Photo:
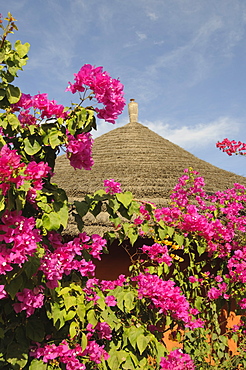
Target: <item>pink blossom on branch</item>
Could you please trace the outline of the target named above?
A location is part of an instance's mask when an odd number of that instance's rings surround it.
[[[80,358],[84,356],[89,357],[90,361],[92,361],[96,364],[102,363],[102,360],[107,360],[109,357],[108,353],[104,350],[104,346],[101,346],[94,341],[89,341],[85,350],[82,350],[81,346],[78,343],[74,348],[70,348],[68,343],[64,340],[57,346],[54,344],[50,344],[43,347],[33,348],[30,354],[33,357],[37,358],[41,358],[45,364],[51,360],[57,359],[61,363],[66,364],[66,370],[85,370],[86,366],[81,362]]]
[[[71,166],[73,166],[76,170],[76,168],[80,169],[84,168],[86,170],[90,170],[94,162],[93,163],[92,154],[92,148],[93,140],[90,133],[81,133],[76,136],[76,137],[70,134],[67,135],[68,140],[67,149],[67,156],[70,161]]]
[[[205,324],[202,320],[193,318],[192,313],[194,310],[190,307],[189,303],[179,287],[175,286],[175,282],[171,280],[164,281],[156,275],[148,274],[150,273],[142,274],[142,273],[137,276],[132,278],[132,280],[137,282],[138,286],[138,299],[149,298],[152,304],[158,311],[164,315],[168,313],[176,320],[181,321],[185,324],[185,327],[193,329],[196,328],[201,327]]]
[[[18,313],[25,310],[26,312],[26,316],[28,317],[32,315],[35,311],[36,308],[39,308],[43,306],[44,302],[44,296],[42,293],[44,289],[42,286],[38,286],[40,287],[37,287],[32,290],[25,288],[24,288],[22,292],[20,292],[16,293],[16,296],[20,303],[14,303],[13,306],[16,313]]]
[[[65,90],[70,91],[74,94],[76,92],[83,92],[87,89],[91,90],[98,103],[104,104],[104,108],[95,108],[99,118],[111,123],[115,123],[115,121],[122,112],[125,105],[125,101],[123,91],[123,86],[119,80],[111,78],[107,72],[103,71],[103,67],[94,67],[89,64],[85,64],[76,75],[74,73],[75,79],[74,85],[70,81],[68,88]]]
[[[195,370],[195,366],[192,360],[188,354],[184,354],[181,349],[177,349],[169,353],[168,358],[161,358],[160,365],[161,366],[160,370]]]
[[[26,218],[20,214],[22,212],[5,212],[1,219],[0,230],[0,274],[5,274],[13,269],[13,264],[18,264],[20,268],[24,262],[28,260],[29,256],[32,256],[36,252],[37,248],[37,243],[41,241],[40,231],[35,228],[36,223],[34,218]]]
[[[154,243],[154,244],[150,246],[145,245],[144,244],[142,248],[143,252],[147,253],[151,259],[156,261],[159,263],[166,263],[169,267],[172,263],[172,258],[170,257],[168,253],[168,249],[166,245],[162,245],[157,243]]]
[[[246,153],[246,143],[244,143],[240,141],[236,141],[234,140],[230,141],[230,140],[226,138],[221,142],[217,142],[216,147],[218,148],[229,155],[230,157],[232,154],[236,154],[245,155]]]
[[[104,181],[104,185],[106,189],[105,188],[106,193],[113,194],[117,193],[121,193],[122,192],[121,188],[121,184],[117,182],[113,179],[107,180],[109,179],[105,180]]]
[[[53,100],[49,100],[47,94],[39,94],[32,96],[31,95],[22,93],[20,100],[15,104],[12,105],[12,111],[20,111],[20,114],[18,118],[22,125],[23,126],[31,124],[36,124],[37,120],[33,114],[30,114],[30,109],[39,110],[40,112],[40,118],[42,119],[54,117],[57,118],[67,118],[67,113],[62,105],[57,104],[57,102]]]
[[[77,238],[63,245],[59,239],[55,239],[52,233],[48,235],[50,242],[54,242],[53,246],[55,250],[52,252],[45,246],[46,249],[45,254],[42,258],[39,270],[43,271],[44,275],[47,280],[46,287],[53,288],[58,287],[58,281],[61,280],[64,275],[69,275],[73,269],[80,272],[81,276],[94,276],[95,266],[92,261],[86,261],[82,256],[85,249],[92,257],[100,260],[100,255],[106,244],[106,240],[95,234],[90,237],[85,234],[87,233],[80,233]]]

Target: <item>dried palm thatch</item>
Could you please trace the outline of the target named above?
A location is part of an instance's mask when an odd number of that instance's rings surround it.
[[[64,188],[71,199],[78,199],[83,198],[86,194],[91,193],[103,187],[103,180],[113,178],[122,184],[122,189],[131,191],[136,197],[160,200],[164,198],[168,198],[170,191],[177,182],[178,178],[182,175],[185,168],[191,167],[198,172],[205,178],[206,186],[206,191],[212,193],[232,187],[235,182],[246,185],[246,178],[218,168],[196,157],[187,151],[165,139],[139,123],[131,122],[122,127],[113,130],[95,139],[93,150],[94,165],[91,171],[79,170],[74,170],[70,165],[68,160],[65,155],[58,157],[55,169],[54,181]]]
[[[69,161],[65,155],[58,157],[55,169],[54,181],[61,187],[65,189],[70,200],[82,200],[85,195],[94,192],[103,187],[103,180],[112,178],[121,183],[123,191],[127,190],[132,192],[136,198],[143,199],[154,203],[159,206],[166,205],[172,188],[174,187],[178,179],[183,173],[184,169],[190,167],[199,172],[205,179],[206,184],[205,189],[207,192],[212,193],[232,187],[234,183],[240,183],[246,186],[246,178],[237,175],[214,166],[196,157],[187,151],[160,136],[141,124],[136,122],[130,121],[131,122],[122,127],[113,130],[95,139],[93,150],[94,165],[91,171],[79,170],[75,170],[70,166]],[[109,227],[105,213],[101,213],[95,220],[93,217],[87,219],[87,227],[86,231],[90,234],[94,232],[101,234]],[[70,224],[69,229],[69,233],[74,233],[74,227]]]

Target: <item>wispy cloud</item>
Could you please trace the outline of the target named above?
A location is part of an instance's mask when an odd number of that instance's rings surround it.
[[[146,14],[149,19],[153,21],[156,21],[158,18],[157,14],[155,12],[147,11]]]
[[[144,33],[139,31],[136,31],[136,34],[139,40],[141,41],[146,39],[147,37],[148,36]]]
[[[240,131],[241,124],[239,121],[229,117],[221,117],[216,120],[211,122],[206,123],[202,123],[194,126],[190,126],[186,125],[173,128],[170,124],[159,121],[153,122],[144,121],[143,124],[149,127],[149,128],[170,141],[187,149],[205,147],[211,143],[215,144],[218,140],[222,139],[228,135],[231,135],[231,129],[233,126],[233,135]]]

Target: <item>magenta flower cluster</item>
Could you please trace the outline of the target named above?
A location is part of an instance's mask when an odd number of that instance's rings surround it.
[[[96,108],[96,111],[99,118],[111,123],[115,123],[115,121],[122,112],[125,105],[125,101],[123,91],[123,86],[120,81],[112,78],[109,75],[102,67],[94,67],[90,64],[86,64],[80,69],[78,73],[74,74],[75,78],[75,82],[72,84],[70,81],[67,91],[71,91],[74,95],[75,92],[83,92],[87,89],[91,90],[98,103],[101,103],[105,106],[102,108]]]
[[[43,362],[46,363],[50,362],[52,360],[56,359],[58,362],[66,365],[66,370],[85,370],[86,366],[81,362],[80,358],[84,357],[88,357],[90,361],[95,362],[93,363],[98,364],[102,362],[102,360],[107,360],[109,357],[108,353],[104,349],[104,345],[100,346],[95,340],[89,340],[91,336],[91,332],[87,334],[88,340],[87,346],[84,351],[78,343],[74,348],[70,348],[66,340],[63,340],[59,345],[51,344],[41,347],[33,348],[31,352],[31,356],[37,358],[42,358]],[[98,326],[97,328],[102,335],[102,336],[107,335],[104,326],[102,326],[102,330]]]
[[[40,286],[36,287],[32,290],[25,288],[24,288],[22,292],[20,292],[16,293],[16,298],[22,303],[14,303],[13,306],[16,313],[18,313],[22,311],[26,311],[26,316],[28,317],[34,313],[36,309],[42,307],[44,303],[44,294],[42,294],[44,288],[43,286]]]
[[[71,166],[72,166],[76,169],[81,169],[90,170],[94,162],[93,163],[92,154],[92,148],[93,140],[90,133],[83,133],[76,135],[76,137],[68,133],[67,136],[68,144],[66,145],[67,151],[67,156],[70,162]]]
[[[159,312],[165,315],[169,314],[176,320],[184,322],[185,326],[189,328],[196,328],[201,327],[205,324],[202,320],[198,319],[194,319],[193,315],[198,313],[198,310],[191,308],[187,300],[179,287],[175,286],[175,282],[170,280],[165,281],[160,278],[156,275],[148,274],[140,274],[132,279],[138,283],[138,299],[148,298],[154,307],[158,309]]]
[[[29,181],[30,183],[29,191],[31,191],[36,195],[36,191],[41,189],[43,185],[43,180],[51,170],[49,166],[46,163],[42,162],[37,163],[33,161],[29,162],[27,165],[21,162],[21,158],[14,149],[10,149],[6,144],[0,149],[0,188],[4,196],[10,188],[14,184],[17,190],[21,185],[23,185],[25,181]]]
[[[22,216],[21,212],[14,212],[6,211],[1,218],[0,231],[0,275],[5,274],[9,271],[13,270],[14,265],[22,266],[24,262],[28,260],[29,256],[31,256],[35,253],[37,249],[37,245],[41,240],[40,232],[35,226],[35,220],[33,217],[29,218]]]
[[[172,351],[171,351],[167,358],[161,358],[160,365],[161,366],[160,370],[195,370],[195,366],[194,363],[188,354],[183,353],[181,349],[177,349]]]
[[[113,179],[106,179],[108,180],[104,180],[104,185],[106,193],[113,194],[117,193],[121,193],[122,192],[121,188],[121,184],[117,182]]]
[[[207,251],[210,255],[217,254],[221,258],[227,258],[233,250],[238,249],[238,244],[235,237],[239,231],[246,232],[246,217],[241,214],[243,207],[243,203],[246,199],[246,187],[235,183],[234,188],[222,192],[218,192],[211,196],[206,196],[203,188],[204,180],[199,177],[195,178],[193,185],[186,186],[189,179],[189,175],[183,175],[180,179],[171,196],[172,200],[172,206],[154,210],[155,217],[157,221],[162,220],[170,226],[175,227],[179,229],[186,234],[190,233],[204,239],[207,245]],[[219,212],[225,217],[218,218],[214,218],[214,213],[219,205]],[[197,205],[190,203],[190,198],[197,202]]]
[[[95,266],[92,261],[86,261],[83,257],[83,249],[94,258],[99,259],[103,248],[106,244],[106,240],[97,235],[93,235],[90,237],[85,233],[80,234],[71,241],[65,244],[51,233],[49,239],[53,246],[54,250],[53,252],[44,244],[45,254],[41,259],[39,270],[43,272],[47,281],[46,285],[50,288],[54,288],[58,286],[58,281],[62,279],[63,275],[69,275],[72,270],[79,271],[82,276],[94,276]]]
[[[83,352],[81,346],[78,345],[74,348],[70,348],[67,342],[64,340],[58,345],[53,344],[47,345],[43,347],[39,347],[36,349],[32,349],[30,356],[37,358],[42,358],[43,363],[47,363],[51,361],[56,359],[61,363],[66,365],[66,370],[72,370],[76,369],[81,370],[85,370],[86,368],[85,364],[81,363],[78,357],[82,355]]]
[[[217,142],[216,147],[218,148],[229,155],[230,157],[232,154],[236,154],[245,155],[246,153],[246,143],[239,141],[232,140],[232,141],[226,138],[221,142]]]
[[[168,249],[166,245],[162,245],[157,243],[154,243],[154,244],[150,246],[144,245],[142,248],[143,252],[147,253],[151,259],[159,263],[166,263],[169,267],[172,263],[172,259],[169,254],[168,251]]]
[[[40,116],[38,119],[42,119],[54,117],[57,118],[66,118],[68,114],[65,110],[64,106],[57,104],[57,102],[53,100],[49,100],[47,94],[39,94],[32,96],[31,95],[22,93],[20,100],[15,104],[12,105],[12,111],[17,112],[15,111],[20,111],[18,118],[23,127],[27,125],[33,125],[37,124],[37,119],[31,112],[31,109],[34,109],[34,112],[40,111]]]

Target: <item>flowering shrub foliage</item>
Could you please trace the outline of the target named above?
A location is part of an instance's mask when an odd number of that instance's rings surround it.
[[[204,188],[204,180],[192,169],[185,171],[172,193],[169,206],[159,209],[154,204],[135,200],[130,192],[122,193],[120,184],[113,179],[104,181],[105,189],[85,197],[84,201],[69,206],[65,192],[52,182],[56,156],[64,147],[72,167],[79,169],[90,169],[93,163],[91,156],[92,139],[89,132],[96,127],[94,113],[112,123],[125,106],[121,85],[100,68],[85,65],[75,76],[75,81],[67,90],[84,93],[80,103],[69,109],[49,100],[46,94],[29,95],[21,93],[11,82],[27,60],[28,45],[16,41],[14,50],[5,37],[16,28],[13,17],[9,13],[6,28],[0,23],[3,33],[1,40],[1,95],[0,106],[3,110],[0,117],[0,368],[26,370],[62,369],[145,370],[156,369],[185,370],[221,368],[235,368],[239,365],[246,367],[243,319],[231,329],[224,330],[219,317],[222,305],[230,312],[230,305],[233,300],[243,313],[245,309],[245,235],[246,219],[244,213],[246,189],[238,183],[231,189],[207,197]],[[100,261],[109,243],[115,239],[128,242],[127,251],[131,260],[129,276],[120,275],[115,281],[101,280],[96,277],[96,260]],[[87,213],[98,214],[103,207],[107,209],[114,228],[103,237],[83,233],[83,218]],[[78,225],[78,235],[67,240],[62,234],[68,223],[69,208]],[[184,348],[168,351],[163,334],[169,330],[176,344]],[[104,108],[82,108],[85,99],[94,97]],[[229,357],[228,341],[233,339],[239,344],[236,355]],[[140,236],[147,240],[140,247],[136,246]]]

